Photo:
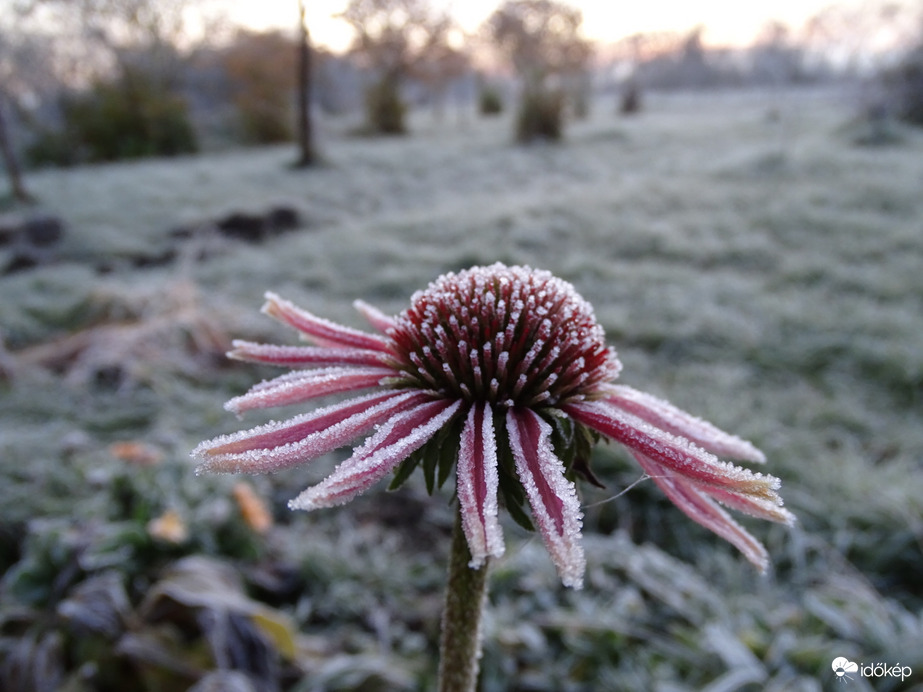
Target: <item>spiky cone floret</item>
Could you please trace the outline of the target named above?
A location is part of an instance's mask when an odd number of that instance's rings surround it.
[[[782,507],[778,480],[719,460],[716,455],[763,463],[766,459],[753,445],[650,395],[613,383],[622,368],[587,302],[569,284],[544,271],[498,264],[444,275],[411,298],[410,308],[393,318],[362,302],[354,304],[379,334],[352,329],[318,317],[269,292],[263,312],[298,330],[313,345],[287,346],[236,341],[231,358],[292,368],[292,372],[258,384],[226,405],[231,412],[302,403],[330,394],[350,394],[345,400],[294,417],[203,442],[193,451],[202,471],[256,473],[273,472],[309,462],[356,439],[368,436],[327,478],[290,501],[290,508],[307,510],[343,504],[393,472],[395,486],[421,465],[431,489],[455,472],[458,503],[474,569],[505,552],[498,514],[502,503],[519,520],[528,522],[519,505],[526,503],[565,585],[580,588],[586,561],[580,539],[582,514],[573,477],[586,470],[590,442],[596,434],[625,445],[648,475],[685,514],[739,548],[761,570],[769,562],[764,548],[729,516],[721,505],[771,521],[792,524],[793,516]]]

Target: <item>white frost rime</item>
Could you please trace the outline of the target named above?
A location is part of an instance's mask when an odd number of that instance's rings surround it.
[[[471,406],[461,437],[457,467],[457,490],[464,530],[472,557],[470,566],[474,568],[481,567],[488,557],[500,557],[504,552],[503,538],[498,519],[498,468],[497,449],[493,423],[493,413],[489,405],[479,403]]]
[[[551,449],[550,440],[551,427],[534,412],[528,409],[521,410],[511,409],[506,418],[508,435],[518,474],[529,500],[533,517],[565,585],[578,589],[582,587],[585,559],[581,541],[582,514],[574,485],[564,477],[564,466]]]
[[[461,406],[461,402],[449,403],[443,400],[424,403],[389,420],[348,459],[341,463],[332,474],[319,484],[307,489],[289,503],[290,508],[307,510],[343,504],[373,485],[410,454],[428,441],[442,426],[447,424]]]

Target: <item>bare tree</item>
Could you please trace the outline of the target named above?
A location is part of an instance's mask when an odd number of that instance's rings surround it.
[[[221,65],[228,78],[231,98],[236,108],[242,135],[247,143],[264,144],[293,141],[295,120],[292,106],[298,72],[298,44],[281,31],[256,32],[240,29],[221,51]]]
[[[23,182],[18,160],[10,137],[4,114],[4,108],[5,94],[0,89],[0,153],[3,159],[10,185],[12,196],[19,201],[28,202],[33,201],[32,197],[27,191]]]
[[[507,0],[488,18],[484,30],[513,66],[523,82],[522,98],[518,136],[519,140],[528,140],[537,136],[555,139],[560,136],[562,95],[551,83],[553,77],[560,84],[567,80],[581,82],[574,79],[586,70],[592,55],[591,44],[581,35],[582,15],[580,10],[555,0]],[[533,123],[539,128],[534,132]]]
[[[144,62],[144,71],[162,78],[172,78],[178,70],[179,43],[186,34],[187,24],[191,11],[202,0],[22,0],[20,10],[22,14],[35,17],[35,21],[55,33],[63,55],[70,59],[71,77],[82,83],[103,72],[138,68],[140,60]]]
[[[445,13],[434,11],[426,0],[351,0],[345,11],[338,16],[349,23],[355,32],[352,50],[361,60],[365,68],[374,73],[374,80],[366,95],[367,124],[372,131],[379,133],[400,133],[405,130],[404,119],[405,108],[400,95],[401,85],[415,67],[426,64],[447,42],[447,36],[453,25]]]
[[[748,78],[750,82],[777,86],[805,80],[807,76],[803,49],[794,32],[786,24],[776,21],[771,21],[764,24],[749,50],[750,62]]]
[[[890,0],[869,0],[861,3],[833,3],[808,20],[803,32],[802,44],[805,51],[834,61],[845,68],[846,72],[860,76],[894,64],[894,58],[901,54],[900,48],[912,45],[919,26],[921,5],[917,3],[901,3]]]
[[[190,42],[189,24],[194,14],[209,22],[204,0],[19,0],[27,24],[35,33],[54,36],[54,61],[59,81],[58,95],[44,105],[56,104],[59,121],[36,129],[36,143],[32,151],[40,151],[48,162],[64,163],[194,151],[197,145],[183,88],[190,50],[197,45]],[[70,146],[60,145],[68,137]]]
[[[639,112],[643,105],[643,91],[657,83],[656,74],[652,80],[650,65],[673,59],[674,54],[679,54],[683,42],[676,32],[661,31],[636,33],[625,37],[612,45],[608,50],[613,60],[613,66],[621,76],[618,111],[623,114],[631,114]]]
[[[462,45],[463,37],[461,33],[455,31],[453,21],[445,15],[440,21],[432,27],[428,51],[425,58],[414,62],[410,67],[409,72],[412,77],[425,85],[429,89],[435,115],[439,119],[443,118],[446,93],[452,81],[462,76],[469,70],[471,62],[470,57]]]
[[[570,73],[585,67],[592,53],[589,42],[581,36],[582,12],[566,4],[552,0],[507,0],[487,21],[488,32],[496,44],[511,62],[517,72],[525,81],[527,88],[541,90],[550,76]]]
[[[13,138],[7,112],[8,106],[20,115],[24,111],[19,107],[23,96],[27,94],[36,99],[47,87],[48,62],[46,56],[46,42],[38,43],[16,26],[17,12],[0,17],[3,21],[0,25],[0,155],[9,181],[11,197],[24,202],[34,201],[25,186],[16,145]]]
[[[296,163],[296,167],[307,167],[313,165],[316,161],[316,155],[313,138],[312,105],[312,54],[309,30],[307,26],[305,0],[299,0],[299,29],[300,39],[298,47],[298,99],[297,134],[299,149],[299,157]]]

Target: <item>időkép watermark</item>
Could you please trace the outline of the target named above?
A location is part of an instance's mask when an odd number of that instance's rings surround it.
[[[886,677],[899,678],[903,681],[910,677],[912,670],[910,666],[905,666],[898,663],[894,664],[881,662],[871,663],[858,663],[850,661],[844,657],[836,657],[831,664],[834,673],[839,681],[848,682],[858,676],[869,678],[882,678]]]

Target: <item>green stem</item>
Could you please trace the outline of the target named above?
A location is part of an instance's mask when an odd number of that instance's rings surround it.
[[[473,692],[476,688],[481,650],[480,622],[486,596],[487,564],[475,569],[468,567],[471,557],[459,513],[456,518],[449,563],[449,572],[443,616],[440,649],[439,692]]]

